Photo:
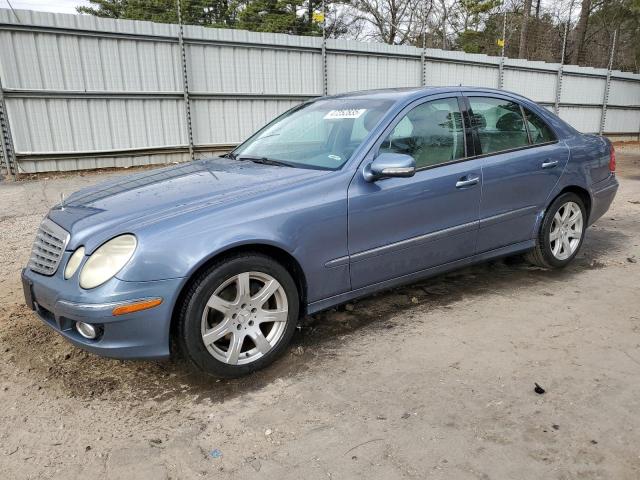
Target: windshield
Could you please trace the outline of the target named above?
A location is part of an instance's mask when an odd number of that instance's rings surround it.
[[[391,100],[357,99],[327,99],[304,104],[289,111],[269,124],[233,151],[233,156],[239,159],[245,158],[276,162],[298,167],[329,169],[334,170],[340,168],[351,156],[381,119],[393,103]]]

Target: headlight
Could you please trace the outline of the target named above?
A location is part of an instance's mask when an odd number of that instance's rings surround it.
[[[68,262],[64,272],[64,278],[67,279],[71,278],[76,272],[81,263],[82,260],[85,254],[85,247],[80,247],[73,253]]]
[[[135,250],[137,243],[135,236],[127,234],[112,239],[100,246],[89,258],[86,262],[80,274],[80,286],[85,289],[89,289],[97,287],[113,277],[125,266],[132,256]]]

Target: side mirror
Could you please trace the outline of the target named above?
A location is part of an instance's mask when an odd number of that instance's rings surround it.
[[[370,183],[382,178],[397,177],[412,177],[415,173],[416,167],[414,158],[408,155],[396,153],[382,153],[371,163],[365,166],[363,170],[364,179]]]

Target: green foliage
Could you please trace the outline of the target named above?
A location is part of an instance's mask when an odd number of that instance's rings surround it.
[[[321,29],[317,24],[309,21],[308,17],[295,14],[304,4],[309,5],[307,0],[181,0],[182,18],[184,24],[245,29],[254,31],[291,33],[300,35],[321,34]],[[91,6],[78,7],[77,12],[111,18],[144,20],[162,23],[177,23],[177,0],[89,0]]]
[[[486,42],[484,32],[481,32],[473,30],[466,30],[458,35],[457,42],[458,46],[466,53],[484,53],[485,47]]]
[[[502,5],[502,0],[459,0],[454,4],[453,15],[453,19],[454,27],[459,26],[461,31],[465,32],[469,30],[477,31],[481,29],[485,19],[495,10]]]
[[[588,40],[586,46],[589,54],[585,60],[587,64],[594,56],[608,58],[608,52],[612,42],[613,32],[617,31],[617,44],[614,68],[632,69],[636,71],[640,70],[640,0],[607,0],[595,5],[590,16],[587,34]],[[601,67],[607,62],[601,62]]]
[[[457,32],[456,47],[468,53],[493,53],[493,46],[498,38],[494,29],[488,26],[495,12],[502,4],[501,0],[460,0],[456,3],[453,12],[452,25]]]
[[[177,23],[178,19],[176,0],[89,0],[92,6],[82,6],[77,8],[78,12],[102,17],[151,21],[161,23]],[[233,27],[237,21],[238,2],[231,0],[181,0],[181,4],[183,23],[206,26]]]
[[[237,28],[262,32],[280,32],[301,35],[307,35],[321,33],[320,28],[312,22],[309,22],[307,18],[297,15],[295,12],[303,6],[303,0],[292,0],[288,1],[280,0],[253,0],[246,3],[238,16],[238,20]]]
[[[502,0],[460,0],[459,2],[462,9],[466,10],[470,15],[479,16],[488,13],[502,4]]]

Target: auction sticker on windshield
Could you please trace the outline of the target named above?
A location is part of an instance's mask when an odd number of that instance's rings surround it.
[[[324,119],[355,119],[360,117],[367,109],[341,109],[339,110],[332,110],[327,113],[324,117]]]

